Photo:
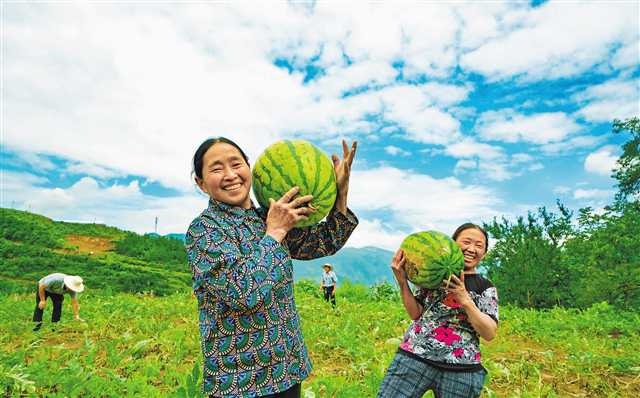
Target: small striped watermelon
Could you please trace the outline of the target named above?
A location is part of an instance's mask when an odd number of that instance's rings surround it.
[[[313,198],[310,203],[317,210],[309,215],[307,220],[300,221],[295,227],[302,227],[315,224],[324,218],[332,208],[336,199],[337,191],[335,170],[332,162],[327,155],[311,143],[301,140],[281,140],[268,147],[257,159],[253,169],[253,189],[257,200],[262,207],[269,207],[269,198],[277,200],[294,186],[299,186],[299,196],[311,194]]]
[[[442,281],[448,279],[452,273],[459,276],[464,267],[464,259],[462,251],[456,243],[449,237],[445,234],[437,231],[427,231],[412,234],[405,238],[400,247],[404,252],[405,260],[405,268],[408,278],[412,283],[426,288],[433,289],[441,285]]]

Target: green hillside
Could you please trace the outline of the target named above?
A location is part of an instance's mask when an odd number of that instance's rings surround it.
[[[0,212],[0,257],[2,261],[0,272],[0,292],[28,292],[35,291],[36,282],[43,276],[53,272],[81,275],[90,289],[97,289],[109,292],[152,292],[157,295],[162,295],[190,291],[190,280],[183,243],[174,239],[146,237],[103,225],[56,222],[42,216],[22,211],[2,208]]]

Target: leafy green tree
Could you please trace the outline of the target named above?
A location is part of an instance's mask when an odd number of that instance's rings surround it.
[[[622,145],[623,151],[622,156],[618,159],[616,168],[614,171],[613,177],[618,180],[619,192],[617,196],[617,200],[624,200],[631,196],[636,195],[640,192],[640,117],[634,117],[623,121],[614,120],[613,127],[613,132],[616,134],[627,132],[631,134],[631,139]]]
[[[493,248],[487,255],[483,264],[488,271],[490,277],[499,289],[501,300],[521,306],[538,308],[569,304],[574,296],[566,288],[569,271],[560,260],[565,242],[574,232],[571,224],[572,212],[558,202],[558,214],[550,212],[543,206],[535,213],[529,212],[527,217],[518,217],[514,223],[503,217],[501,221],[495,219],[490,223],[485,223],[484,227],[497,242]]]
[[[578,234],[566,243],[563,259],[564,267],[570,270],[572,277],[567,283],[575,297],[574,306],[585,308],[594,303],[604,301],[622,308],[640,308],[640,203],[636,201],[610,207],[602,213],[598,213],[589,208],[581,209],[578,219],[579,225]]]

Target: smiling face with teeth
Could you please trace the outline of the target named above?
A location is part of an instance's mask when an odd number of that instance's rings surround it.
[[[219,142],[212,145],[206,152],[203,157],[202,168],[202,179],[196,177],[196,181],[201,190],[206,193],[212,198],[218,201],[235,206],[240,206],[247,209],[251,207],[251,203],[249,194],[252,182],[251,171],[249,166],[238,149],[232,145],[224,142]]]
[[[480,262],[486,253],[486,244],[487,246],[486,238],[482,231],[475,228],[468,228],[461,231],[457,236],[455,240],[462,251],[464,256],[464,268],[465,272],[474,272],[476,267]]]

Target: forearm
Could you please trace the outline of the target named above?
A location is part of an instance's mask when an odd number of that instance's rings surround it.
[[[404,281],[404,283],[399,283],[400,287],[400,295],[404,306],[408,314],[413,320],[417,320],[422,314],[422,306],[418,303],[409,287],[407,281]]]
[[[463,304],[463,308],[467,315],[468,320],[481,337],[487,341],[491,341],[495,337],[497,330],[497,324],[493,318],[486,314],[480,311],[473,301],[468,302]]]
[[[45,285],[41,284],[39,286],[39,295],[40,301],[44,301],[46,300],[45,289]]]
[[[334,206],[334,207],[328,215],[326,220],[312,226],[292,229],[287,235],[285,242],[291,254],[291,257],[296,259],[307,260],[318,258],[335,254],[339,249],[343,247],[349,237],[358,224],[357,216],[345,208],[345,213],[343,213]]]
[[[346,216],[348,214],[347,201],[347,192],[339,192],[336,198],[336,200],[334,205],[335,209],[341,213]]]

